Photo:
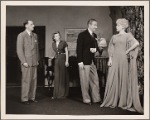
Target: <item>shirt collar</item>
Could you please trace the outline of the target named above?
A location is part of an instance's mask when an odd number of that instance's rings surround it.
[[[92,34],[93,36],[93,33],[88,27],[88,30],[91,36]]]
[[[26,31],[30,37],[31,33],[31,32],[26,29]]]

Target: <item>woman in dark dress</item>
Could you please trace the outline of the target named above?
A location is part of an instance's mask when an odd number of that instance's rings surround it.
[[[66,42],[61,40],[61,36],[59,32],[55,32],[57,33],[53,33],[53,40],[54,42],[52,43],[52,47],[55,53],[56,53],[55,56],[55,63],[54,72],[55,76],[54,81],[54,90],[52,99],[59,98],[63,98],[67,97],[69,89],[69,78],[67,70],[68,65],[69,67],[68,58],[68,50],[67,46],[68,46]]]

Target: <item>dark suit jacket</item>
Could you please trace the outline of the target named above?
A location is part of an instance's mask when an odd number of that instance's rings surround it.
[[[77,44],[77,50],[76,48],[77,55],[78,63],[83,62],[85,66],[86,65],[90,65],[92,62],[93,61],[94,63],[94,53],[92,53],[90,52],[90,48],[97,48],[97,51],[98,49],[99,51],[97,42],[95,38],[97,38],[97,36],[95,33],[93,38],[92,36],[91,36],[88,30],[86,30],[82,32],[78,35]]]
[[[29,66],[36,66],[39,59],[39,55],[38,44],[38,39],[36,34],[34,33],[32,33],[32,37],[30,37],[28,33],[25,31],[23,32],[22,32],[18,35],[17,40],[17,54],[21,62],[21,64],[26,63],[28,63]]]

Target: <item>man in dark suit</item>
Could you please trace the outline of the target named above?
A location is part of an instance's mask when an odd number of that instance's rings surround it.
[[[38,44],[38,39],[36,34],[32,32],[34,29],[34,25],[32,21],[30,20],[26,20],[28,21],[25,21],[24,25],[26,29],[18,35],[17,40],[17,54],[21,62],[22,80],[22,84],[21,99],[22,103],[27,105],[31,103],[32,102],[38,102],[35,98],[37,82],[37,69],[39,57]]]
[[[97,27],[97,21],[94,19],[90,19],[88,22],[88,29],[80,33],[77,40],[77,56],[79,68],[79,72],[81,85],[82,94],[83,98],[83,102],[87,104],[91,105],[91,100],[94,103],[100,102],[101,101],[99,87],[99,81],[96,66],[94,64],[94,53],[98,50],[98,45],[96,40],[97,36],[94,32],[96,31]],[[90,99],[89,90],[91,91],[91,97]]]

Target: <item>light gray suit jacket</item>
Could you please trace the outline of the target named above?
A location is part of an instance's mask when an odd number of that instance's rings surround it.
[[[17,54],[21,62],[21,64],[26,63],[28,63],[29,66],[37,66],[37,65],[39,58],[39,54],[38,43],[38,39],[36,34],[32,32],[31,35],[32,33],[32,37],[30,37],[28,33],[26,32],[28,31],[24,31],[20,33],[17,38]]]

